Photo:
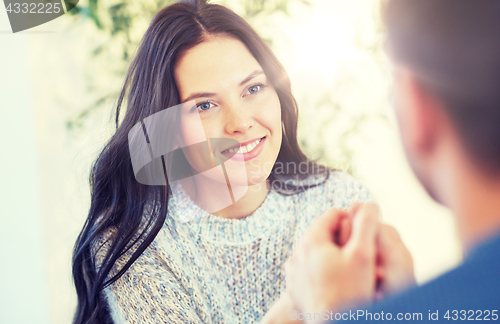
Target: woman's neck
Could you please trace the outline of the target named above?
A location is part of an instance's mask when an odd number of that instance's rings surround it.
[[[213,193],[224,193],[228,191],[228,187],[226,183],[210,181],[208,187],[204,181],[191,181],[187,180],[181,182],[184,189],[190,197],[200,208],[204,209],[213,214],[222,218],[239,219],[245,218],[254,212],[265,200],[269,191],[269,184],[267,180],[261,183],[252,186],[244,187],[237,187],[233,184],[231,189],[235,193],[240,190],[247,190],[241,198],[232,203],[228,199]],[[223,207],[213,211],[213,206],[219,205]],[[203,208],[208,204],[212,206],[208,208]],[[222,199],[218,203],[217,199]]]
[[[248,186],[248,190],[243,197],[234,203],[223,209],[212,214],[223,218],[240,219],[247,217],[260,207],[265,200],[269,191],[269,184],[267,180],[262,183],[251,186]]]

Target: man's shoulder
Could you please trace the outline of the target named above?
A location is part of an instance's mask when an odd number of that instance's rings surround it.
[[[485,251],[472,257],[460,266],[437,278],[419,287],[414,288],[398,296],[396,296],[387,302],[387,306],[405,303],[408,306],[415,305],[421,305],[431,308],[439,307],[445,309],[480,309],[489,306],[495,306],[500,309],[500,245],[497,244],[496,251],[491,250]]]
[[[470,307],[475,307],[479,310],[481,307],[492,306],[500,307],[500,234],[475,249],[462,265],[420,287],[415,288],[402,295],[402,297],[412,298],[425,300],[428,306],[437,305],[445,307]]]

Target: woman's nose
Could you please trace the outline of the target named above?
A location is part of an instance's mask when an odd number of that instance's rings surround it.
[[[251,108],[243,104],[232,104],[231,106],[227,106],[225,110],[225,131],[229,134],[242,133],[246,133],[249,129],[253,127],[254,121],[252,114]]]

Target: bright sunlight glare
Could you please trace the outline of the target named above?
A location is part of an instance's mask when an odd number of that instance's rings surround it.
[[[292,54],[293,58],[290,68],[295,71],[301,71],[308,70],[312,72],[318,73],[327,81],[333,81],[338,70],[343,61],[353,59],[359,56],[359,50],[354,42],[354,28],[351,16],[360,12],[356,10],[359,5],[358,0],[342,6],[347,10],[338,10],[338,5],[337,1],[326,1],[314,7],[303,24],[298,24],[291,27],[286,33],[295,44],[296,51]],[[334,4],[337,10],[329,10]]]

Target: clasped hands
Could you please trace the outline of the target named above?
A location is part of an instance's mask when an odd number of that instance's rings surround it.
[[[412,257],[394,228],[379,221],[379,209],[375,203],[354,204],[350,210],[344,211],[332,209],[316,220],[300,240],[285,266],[287,289],[287,293],[293,304],[293,309],[303,313],[320,313],[326,310],[346,310],[379,299],[415,284]]]

